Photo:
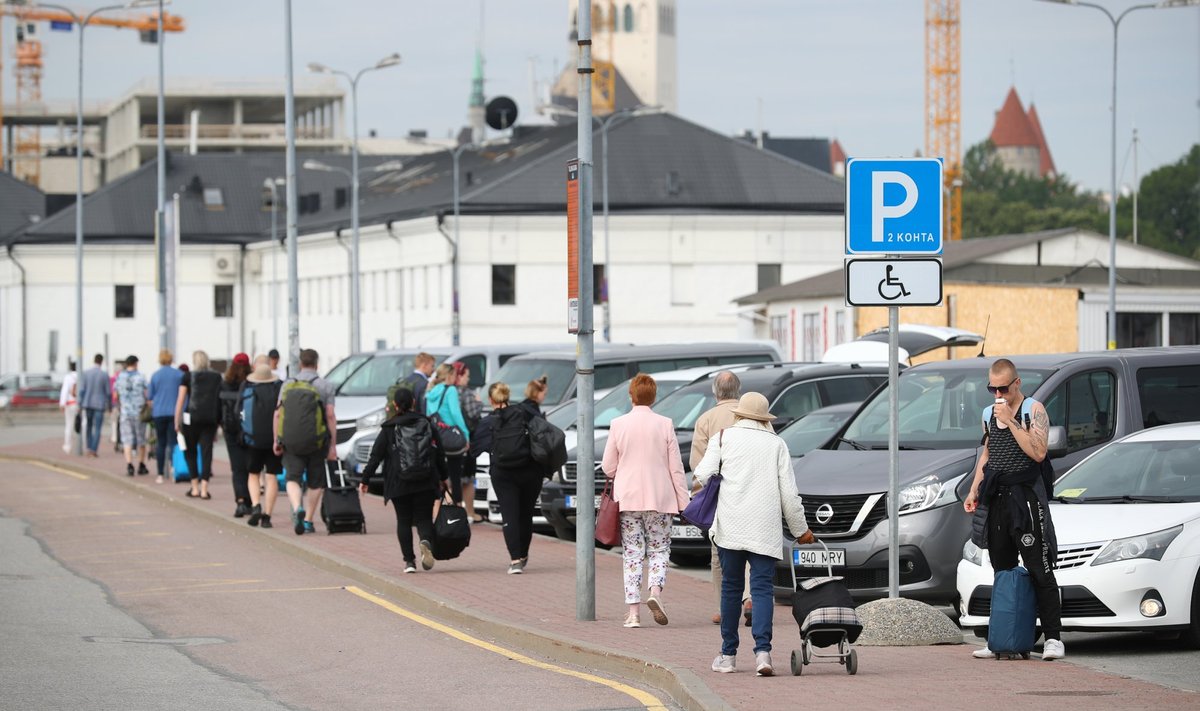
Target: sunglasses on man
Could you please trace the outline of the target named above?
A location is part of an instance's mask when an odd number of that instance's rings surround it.
[[[1016,377],[1006,385],[998,386],[987,385],[986,388],[991,394],[997,394],[1006,395],[1011,387],[1021,378]]]

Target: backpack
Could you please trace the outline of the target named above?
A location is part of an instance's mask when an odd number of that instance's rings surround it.
[[[388,464],[390,469],[401,481],[412,482],[423,482],[429,479],[433,468],[434,445],[433,440],[433,428],[429,420],[423,417],[414,422],[394,428],[392,444],[388,454]]]
[[[567,452],[565,442],[565,432],[542,418],[534,417],[529,420],[527,428],[529,433],[530,453],[532,460],[543,466],[548,475],[553,474],[567,462]]]
[[[223,387],[219,394],[221,409],[221,427],[226,434],[236,436],[242,432],[242,426],[240,404],[243,389],[245,385],[244,383],[236,390],[230,390]]]
[[[328,446],[328,427],[326,421],[324,404],[317,390],[311,381],[289,380],[282,386],[281,393],[278,436],[283,448],[291,454],[303,456],[321,451]]]
[[[416,383],[415,378],[419,377],[415,373],[398,380],[388,388],[385,410],[385,418],[390,419],[400,414],[396,408],[394,397],[397,391],[402,389],[411,391],[414,395],[414,411],[424,414],[425,409],[423,401],[418,404],[416,396]]]
[[[220,394],[222,378],[219,373],[209,370],[200,370],[190,373],[189,397],[187,410],[190,415],[190,421],[192,425],[217,425],[220,419]]]
[[[1042,479],[1047,497],[1053,496],[1053,485],[1056,477],[1048,453],[1044,460],[1040,463]],[[1032,405],[1038,402],[1027,395],[1022,402],[1018,418],[1028,428],[1030,424]],[[986,432],[993,414],[994,405],[990,405],[983,409],[982,418],[983,426]]]
[[[493,417],[497,419],[493,426],[493,443],[491,457],[492,464],[507,468],[516,468],[528,466],[532,460],[527,414],[518,407],[511,406],[493,413]]]
[[[273,419],[281,385],[278,381],[267,383],[247,383],[241,391],[240,405],[240,419],[243,445],[257,450],[268,450],[273,448]]]

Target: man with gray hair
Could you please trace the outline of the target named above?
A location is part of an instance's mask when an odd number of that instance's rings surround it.
[[[732,413],[737,407],[740,396],[740,379],[731,371],[722,371],[713,378],[712,388],[717,404],[700,416],[695,425],[689,460],[689,468],[694,469],[702,461],[711,437],[733,424],[736,416]],[[715,544],[712,545],[712,578],[718,601],[718,611],[720,606],[722,572]],[[743,602],[747,626],[751,618],[751,612],[748,576],[743,595]],[[713,624],[719,624],[721,617],[719,613],[713,616]]]

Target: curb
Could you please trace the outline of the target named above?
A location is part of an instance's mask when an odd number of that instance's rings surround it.
[[[437,595],[412,589],[387,576],[350,561],[341,560],[252,527],[244,526],[230,529],[258,539],[274,549],[328,572],[346,577],[377,592],[382,592],[417,612],[439,618],[442,622],[497,639],[545,657],[593,670],[623,676],[664,692],[685,711],[731,711],[733,707],[709,688],[691,669],[666,664],[654,659],[633,657],[624,652],[598,645],[587,644],[523,625],[502,621],[476,608],[460,606]],[[192,506],[164,492],[132,482],[104,471],[48,458],[0,453],[0,461],[40,464],[74,471],[125,489],[158,499],[196,517],[217,522],[228,528],[231,520],[220,513]]]

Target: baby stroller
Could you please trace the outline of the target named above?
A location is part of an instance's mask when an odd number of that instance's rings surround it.
[[[803,666],[811,663],[818,658],[834,660],[844,665],[848,674],[853,675],[857,673],[857,652],[850,646],[859,636],[863,629],[852,598],[842,578],[832,574],[832,563],[828,565],[829,576],[807,579],[798,583],[796,578],[794,548],[789,551],[793,581],[792,613],[799,627],[803,647],[791,653],[791,670],[793,675],[801,675]],[[822,653],[816,650],[835,646],[838,651]]]

